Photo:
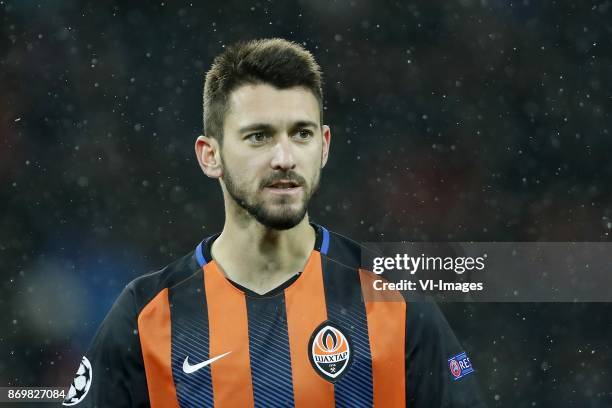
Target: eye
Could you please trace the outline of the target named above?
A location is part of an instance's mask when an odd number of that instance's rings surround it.
[[[268,136],[266,133],[262,132],[258,132],[247,135],[245,139],[249,140],[252,143],[259,144],[257,143],[262,143],[266,140]]]
[[[297,135],[299,140],[307,140],[313,136],[313,132],[307,129],[300,129]]]

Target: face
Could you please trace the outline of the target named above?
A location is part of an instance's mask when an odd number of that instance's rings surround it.
[[[222,168],[221,179],[230,198],[239,206],[263,225],[280,230],[292,228],[304,218],[310,199],[318,187],[321,170],[327,160],[330,132],[327,126],[321,127],[318,102],[314,95],[305,88],[298,87],[280,90],[265,84],[242,86],[231,92],[228,111],[224,123],[223,143],[220,153]]]

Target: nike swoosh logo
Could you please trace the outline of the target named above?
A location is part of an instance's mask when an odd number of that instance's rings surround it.
[[[190,365],[188,361],[188,355],[185,359],[183,365],[183,371],[188,374],[192,373],[201,369],[209,365],[215,361],[220,359],[226,356],[232,352],[230,351],[210,359],[194,365]]]

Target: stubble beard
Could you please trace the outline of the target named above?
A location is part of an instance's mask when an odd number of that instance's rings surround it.
[[[234,201],[237,204],[261,224],[267,227],[277,230],[286,230],[292,228],[300,223],[305,217],[310,200],[319,187],[320,175],[320,169],[310,186],[302,179],[303,196],[301,204],[297,210],[293,210],[290,206],[291,199],[287,197],[282,197],[276,202],[275,206],[282,207],[278,210],[271,210],[262,199],[258,200],[253,200],[246,189],[239,185],[221,159],[224,167],[223,179],[228,193]],[[282,178],[287,178],[295,180],[296,176],[291,177],[292,172],[282,172]],[[258,188],[258,193],[263,191],[267,183],[262,183]]]

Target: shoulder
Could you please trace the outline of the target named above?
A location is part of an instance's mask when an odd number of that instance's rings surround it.
[[[386,282],[385,278],[363,267],[362,262],[366,255],[373,250],[344,235],[331,231],[327,231],[329,238],[329,244],[326,253],[325,245],[321,245],[321,253],[326,289],[338,296],[355,300],[355,297],[347,295],[351,293],[359,293],[362,302],[407,303],[399,291],[395,290],[376,290],[377,282]]]
[[[360,265],[361,261],[361,249],[359,244],[353,240],[343,235],[333,231],[328,231],[328,243],[326,248],[325,245],[325,238],[323,239],[323,243],[321,247],[321,253],[329,258],[334,260],[349,267],[356,267]]]
[[[131,296],[137,314],[154,298],[162,291],[170,288],[178,284],[201,270],[198,264],[193,251],[156,271],[145,274],[131,281],[124,290],[124,294]]]
[[[340,264],[353,269],[362,267],[362,257],[373,250],[354,240],[338,232],[327,230],[322,226],[324,233],[323,241],[320,252],[328,258]],[[325,233],[328,237],[328,241],[325,245]]]

